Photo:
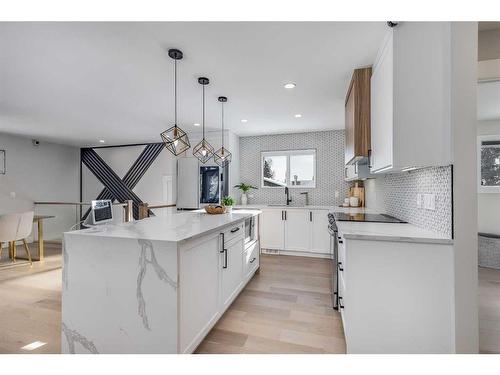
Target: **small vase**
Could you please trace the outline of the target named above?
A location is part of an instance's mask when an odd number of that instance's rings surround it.
[[[225,206],[226,208],[226,213],[231,213],[232,212],[232,208],[234,207],[230,206]]]
[[[241,196],[241,204],[243,205],[247,205],[248,201],[248,198],[246,193],[242,193]]]

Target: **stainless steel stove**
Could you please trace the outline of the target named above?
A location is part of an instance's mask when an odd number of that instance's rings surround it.
[[[334,218],[334,220],[339,221],[365,222],[369,222],[392,223],[407,223],[404,221],[389,215],[385,214],[358,213],[352,214],[354,213],[334,213],[336,214],[329,213],[329,219],[331,214]]]

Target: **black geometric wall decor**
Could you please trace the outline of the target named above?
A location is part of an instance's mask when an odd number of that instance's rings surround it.
[[[81,149],[81,161],[95,176],[105,187],[99,194],[96,199],[109,199],[124,202],[128,200],[133,200],[133,215],[136,220],[139,218],[139,204],[143,202],[133,191],[134,188],[164,148],[163,143],[155,143],[147,145],[122,179],[118,176],[92,148],[85,148]],[[84,220],[90,212],[90,208],[80,219]]]

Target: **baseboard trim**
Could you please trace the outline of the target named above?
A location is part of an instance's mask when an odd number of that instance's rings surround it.
[[[261,249],[261,253],[263,254],[270,255],[283,255],[292,256],[309,257],[316,258],[329,259],[331,258],[331,254],[327,253],[314,253],[310,252],[294,251],[281,250],[271,249]]]

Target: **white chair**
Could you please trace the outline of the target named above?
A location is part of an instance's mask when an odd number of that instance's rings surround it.
[[[26,250],[27,255],[31,266],[32,264],[31,254],[25,239],[31,235],[34,212],[32,211],[20,214],[16,213],[5,214],[0,216],[0,244],[4,242],[9,243],[9,254],[12,260],[15,261],[16,254],[16,249],[15,242],[22,240]],[[1,255],[1,245],[0,247],[0,257]]]
[[[23,241],[24,246],[31,266],[32,264],[32,260],[31,255],[28,244],[27,245],[26,239],[31,235],[33,223],[34,214],[33,210],[20,214],[20,219],[17,233],[16,238],[14,242],[14,260],[15,258],[15,241]]]
[[[8,243],[9,252],[9,256],[13,259],[13,244],[17,236],[19,226],[20,218],[20,214],[14,213],[6,214],[0,216],[0,258],[2,250],[1,244],[5,242]]]

